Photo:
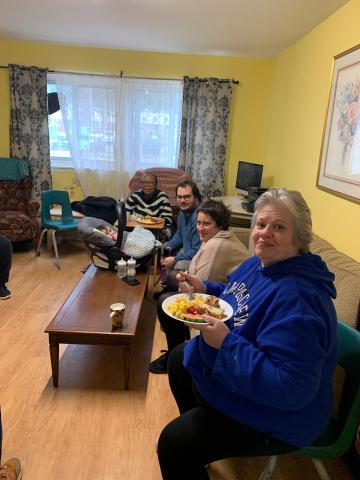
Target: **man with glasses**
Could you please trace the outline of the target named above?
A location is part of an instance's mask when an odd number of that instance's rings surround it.
[[[126,210],[130,216],[131,215],[145,217],[147,216],[159,218],[164,218],[165,222],[165,227],[170,233],[172,225],[172,211],[169,199],[167,195],[164,191],[157,189],[157,178],[155,174],[149,171],[146,171],[143,176],[141,183],[143,188],[130,194],[126,202]]]
[[[187,180],[176,186],[176,193],[177,201],[180,211],[178,218],[178,227],[173,237],[165,245],[166,250],[171,254],[162,258],[161,265],[167,269],[168,274],[164,290],[154,294],[154,299],[158,300],[157,310],[161,310],[162,303],[167,296],[178,290],[178,281],[175,275],[180,271],[187,271],[192,259],[198,251],[201,245],[201,241],[197,228],[197,208],[201,200],[201,195],[197,186],[194,182]],[[169,352],[166,350],[161,350],[161,356],[149,363],[149,370],[153,373],[167,373],[167,360]]]
[[[178,218],[177,230],[171,239],[165,244],[168,250],[172,253],[161,260],[161,265],[167,268],[170,272],[169,278],[166,286],[171,289],[173,282],[178,282],[175,278],[177,271],[186,271],[193,257],[199,249],[201,244],[200,238],[196,227],[197,223],[196,208],[201,201],[201,195],[197,186],[193,181],[187,180],[176,186],[176,193],[177,201],[180,211]]]

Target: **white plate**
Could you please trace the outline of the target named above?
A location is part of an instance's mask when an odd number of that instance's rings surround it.
[[[201,325],[208,324],[205,322],[193,322],[186,320],[182,320],[171,314],[168,310],[168,306],[176,301],[178,297],[183,297],[188,298],[187,294],[182,293],[180,294],[175,294],[165,299],[162,304],[162,308],[166,314],[178,321],[192,325]],[[221,321],[225,321],[233,316],[233,309],[230,304],[219,298],[220,307],[224,312],[226,316],[225,318],[221,319]],[[201,296],[205,298],[210,295],[204,294],[194,294]]]

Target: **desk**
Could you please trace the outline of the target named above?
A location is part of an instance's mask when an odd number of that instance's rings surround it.
[[[49,346],[54,388],[58,386],[59,358],[59,344],[112,345],[117,345],[125,350],[124,373],[126,391],[129,387],[130,367],[132,348],[136,333],[136,329],[140,311],[144,296],[148,279],[148,272],[138,272],[136,277],[140,284],[136,286],[129,286],[118,278],[115,272],[99,270],[92,263],[73,291],[48,326],[45,331],[49,336]],[[117,302],[124,303],[126,307],[122,328],[114,328],[109,317],[110,313],[109,306]]]
[[[250,229],[253,213],[248,212],[243,208],[241,204],[244,200],[241,196],[220,196],[218,197],[211,197],[212,200],[218,201],[222,201],[231,211],[231,222],[230,220],[232,226],[245,226]]]

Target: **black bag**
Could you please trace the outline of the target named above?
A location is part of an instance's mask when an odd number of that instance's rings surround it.
[[[88,217],[93,217],[102,219],[113,225],[118,217],[116,208],[117,204],[117,201],[111,197],[102,196],[104,197],[87,196],[84,200],[80,201],[75,201],[71,203],[72,210],[79,212]]]
[[[106,270],[117,271],[117,261],[121,259],[128,260],[130,257],[122,252],[123,235],[126,225],[126,215],[125,204],[123,200],[116,203],[116,209],[118,224],[118,232],[115,244],[110,246],[98,245],[93,242],[83,239],[89,249],[93,264],[97,267]],[[136,258],[137,267],[143,266],[146,267],[150,264],[152,258],[155,251],[155,247],[152,253],[141,258]]]

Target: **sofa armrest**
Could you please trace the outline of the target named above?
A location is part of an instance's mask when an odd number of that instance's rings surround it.
[[[337,296],[334,302],[338,318],[355,328],[360,329],[360,263],[356,261],[352,258],[339,251],[330,243],[318,236],[314,234],[312,242],[310,246],[310,251],[322,257],[330,271],[335,274],[335,285],[337,292]]]
[[[29,217],[34,217],[38,216],[38,214],[40,207],[40,202],[35,199],[31,199],[27,202],[28,206]]]

